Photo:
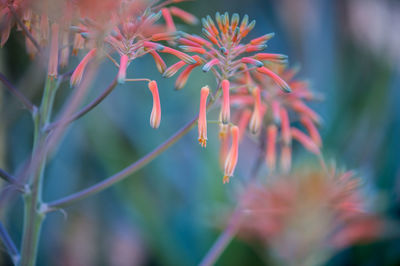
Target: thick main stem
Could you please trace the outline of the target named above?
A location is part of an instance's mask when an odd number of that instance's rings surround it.
[[[33,114],[34,123],[35,125],[33,154],[39,149],[43,149],[39,167],[33,174],[29,181],[31,187],[30,192],[24,195],[24,222],[22,246],[20,266],[31,266],[35,265],[36,260],[41,228],[42,223],[45,217],[45,213],[40,210],[42,203],[42,186],[43,178],[46,162],[46,149],[45,145],[47,133],[42,130],[49,121],[56,91],[56,82],[52,77],[48,77],[42,99],[42,102],[38,112]]]

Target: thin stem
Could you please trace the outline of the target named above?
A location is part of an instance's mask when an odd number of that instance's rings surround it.
[[[201,266],[209,266],[214,265],[217,260],[231,241],[235,235],[239,228],[240,224],[240,216],[238,211],[235,211],[235,212],[232,216],[231,220],[229,224],[223,232],[218,238],[208,252],[201,262],[198,264]]]
[[[197,116],[179,130],[172,136],[152,151],[141,158],[121,171],[110,177],[90,187],[58,200],[51,202],[47,204],[48,211],[52,211],[57,209],[66,207],[76,202],[98,193],[123,180],[140,169],[145,166],[180,139],[183,136],[191,130],[196,123],[198,118]]]
[[[28,29],[27,29],[25,25],[18,16],[17,12],[16,11],[12,5],[11,2],[8,6],[8,7],[15,19],[18,24],[22,29],[24,33],[30,40],[38,51],[40,52],[41,49],[40,46],[36,40],[32,35]]]
[[[151,80],[146,78],[137,78],[133,79],[125,79],[126,82],[133,82],[142,81],[151,82]]]
[[[105,50],[104,52],[107,58],[111,61],[112,61],[112,62],[118,69],[120,67],[117,61],[113,58],[111,57],[113,56],[109,55]]]
[[[46,204],[47,209],[46,212],[50,212],[62,208],[66,207],[76,202],[98,193],[101,192],[115,184],[123,180],[140,169],[145,166],[166,150],[175,143],[182,137],[185,135],[195,126],[198,119],[198,114],[193,119],[180,129],[172,136],[152,151],[144,156],[121,171],[106,179],[92,186],[70,195],[55,201]],[[207,105],[207,111],[214,104],[215,100],[210,100]],[[213,96],[215,97],[219,90],[215,90]],[[218,88],[220,85],[218,83]]]
[[[15,265],[17,264],[20,258],[19,252],[10,236],[5,228],[1,222],[0,223],[0,237],[4,245],[14,264]]]
[[[4,170],[0,168],[0,177],[7,182],[16,187],[18,191],[20,191],[24,193],[28,191],[28,189],[26,189],[24,185],[20,184],[18,180],[13,176],[8,173]]]
[[[237,232],[240,226],[241,218],[240,207],[237,207],[231,217],[230,222],[228,225],[218,238],[202,260],[199,265],[202,266],[207,266],[214,265],[215,263],[224,251],[231,241]],[[256,177],[261,168],[263,156],[263,150],[264,149],[260,148],[260,153],[256,160],[255,164],[250,174],[250,180],[253,181]],[[262,147],[265,144],[261,144]]]
[[[36,111],[37,109],[37,107],[29,100],[13,85],[11,83],[1,72],[0,74],[0,79],[8,90],[23,104],[26,109],[27,109],[32,113]]]
[[[46,127],[46,131],[50,131],[56,127],[60,125],[65,126],[70,123],[78,119],[86,114],[96,107],[99,104],[113,91],[117,84],[117,79],[114,79],[112,83],[105,89],[101,95],[100,95],[90,103],[74,114],[69,118],[62,120],[57,121],[50,124]]]
[[[0,177],[4,180],[9,183],[14,184],[16,183],[16,179],[8,173],[2,169],[0,167]]]

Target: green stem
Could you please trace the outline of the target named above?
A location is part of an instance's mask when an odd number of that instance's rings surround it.
[[[33,113],[34,127],[35,127],[34,134],[33,154],[39,149],[44,149],[44,152],[40,162],[38,170],[32,176],[29,181],[31,187],[30,192],[24,195],[24,218],[23,233],[21,257],[20,266],[31,266],[35,265],[41,228],[42,223],[45,217],[45,213],[41,210],[42,202],[42,185],[44,172],[46,164],[46,151],[45,142],[48,134],[42,130],[49,121],[57,88],[57,82],[52,78],[48,77],[46,83],[41,105],[38,111]]]

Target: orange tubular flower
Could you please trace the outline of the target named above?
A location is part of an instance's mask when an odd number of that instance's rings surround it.
[[[54,23],[51,28],[51,43],[49,59],[48,72],[48,76],[56,78],[58,74],[58,48],[59,28],[58,24]]]
[[[96,55],[97,50],[98,49],[94,48],[93,49],[89,51],[89,53],[84,57],[76,68],[71,76],[70,83],[70,85],[71,87],[79,85],[81,81],[83,74],[87,65]]]
[[[241,142],[245,134],[247,126],[249,122],[250,118],[252,114],[252,113],[249,109],[245,109],[241,114],[238,125],[239,127],[239,142]]]
[[[291,146],[285,145],[283,145],[281,149],[281,153],[280,166],[283,173],[287,173],[290,171],[291,165],[291,156],[292,151],[291,150]]]
[[[224,184],[229,182],[230,177],[232,177],[238,160],[238,156],[239,136],[239,129],[236,125],[231,127],[232,145],[226,158],[225,167],[223,181]]]
[[[320,152],[318,145],[310,138],[302,132],[296,128],[291,128],[291,133],[292,137],[298,141],[307,149],[311,152],[319,156]]]
[[[198,122],[198,140],[200,144],[202,147],[206,147],[207,139],[207,127],[206,110],[207,100],[209,93],[209,88],[208,86],[204,86],[201,90],[200,97],[200,106]]]
[[[261,113],[262,115],[261,108],[261,99],[260,90],[257,86],[253,91],[253,95],[255,99],[253,112],[250,120],[249,127],[250,131],[254,134],[255,134],[259,131],[261,127],[262,120]]]
[[[149,82],[148,85],[149,89],[151,92],[153,96],[153,106],[150,118],[150,123],[151,127],[156,128],[158,128],[160,124],[161,118],[161,109],[159,96],[158,87],[156,81],[152,80],[154,81]]]
[[[225,124],[229,123],[230,119],[230,105],[229,94],[230,84],[228,80],[223,80],[221,84],[223,93],[223,101],[221,110],[220,115],[220,121],[224,124]]]
[[[274,171],[276,167],[276,144],[277,132],[277,128],[275,125],[271,125],[267,127],[267,132],[266,151],[266,163],[268,167],[269,171],[274,172]]]

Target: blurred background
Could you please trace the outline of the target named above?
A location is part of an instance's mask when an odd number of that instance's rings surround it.
[[[355,169],[363,179],[366,200],[374,200],[373,210],[394,226],[373,241],[357,244],[335,252],[326,261],[326,265],[400,265],[400,237],[396,224],[400,217],[400,108],[398,104],[400,97],[400,2],[392,0],[245,0],[199,0],[177,5],[201,18],[216,11],[245,14],[258,22],[249,39],[271,32],[277,34],[269,43],[268,51],[287,54],[291,64],[301,64],[299,76],[309,80],[314,91],[324,94],[325,100],[311,105],[325,120],[321,129],[324,145],[323,152],[327,161],[335,161],[340,168]],[[222,185],[222,171],[218,163],[219,145],[217,125],[209,125],[207,150],[197,145],[197,130],[193,130],[176,144],[143,169],[109,190],[68,208],[66,217],[60,212],[50,214],[44,223],[40,245],[38,265],[119,265],[197,265],[223,229],[225,221],[237,204],[237,195],[246,180],[255,161],[257,147],[247,140],[240,152],[238,166],[234,177],[228,185]],[[47,167],[44,189],[44,201],[54,200],[91,185],[119,171],[156,147],[197,114],[200,88],[205,85],[216,86],[212,76],[195,71],[182,91],[173,91],[174,79],[163,79],[157,70],[151,57],[147,56],[134,61],[128,69],[128,76],[154,79],[158,82],[163,113],[160,129],[152,130],[148,121],[151,110],[152,98],[145,83],[128,83],[118,87],[99,107],[72,125]],[[32,144],[32,125],[29,115],[5,90],[0,90],[0,167],[14,174],[22,162],[28,158]],[[44,73],[40,77],[25,51],[21,33],[14,30],[9,41],[0,52],[0,70],[34,102],[39,103]],[[277,263],[263,245],[239,237],[234,239],[218,261],[216,265],[285,265]],[[1,219],[19,246],[22,224],[22,200],[20,199],[1,211]],[[112,80],[118,70],[107,60],[103,65],[87,100],[97,96]],[[301,147],[294,157],[294,167],[315,160]],[[61,88],[57,100],[59,106],[71,90],[66,82]],[[11,265],[4,249],[0,249],[0,265]],[[85,54],[81,53],[70,61],[70,65],[65,71],[73,69]],[[183,26],[182,30],[200,34],[201,26]],[[261,169],[259,177],[263,179],[266,169]],[[169,66],[176,59],[166,57]],[[216,118],[218,114],[215,110],[209,116]]]

